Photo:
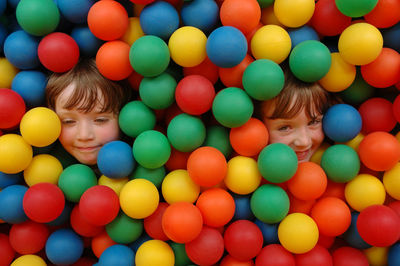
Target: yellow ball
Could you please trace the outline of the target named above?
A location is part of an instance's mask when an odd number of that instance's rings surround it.
[[[199,29],[191,26],[186,26],[179,28],[171,35],[169,40],[168,45],[170,51],[170,55],[173,61],[179,65],[183,67],[192,67],[200,64],[206,57],[206,46],[207,38],[205,34]]]
[[[26,265],[33,266],[45,266],[47,265],[45,261],[40,257],[36,255],[22,255],[13,261],[10,266],[28,266]]]
[[[129,180],[128,178],[124,178],[116,179],[109,178],[103,175],[99,178],[98,183],[100,185],[102,185],[107,186],[114,190],[115,193],[119,196],[122,189]]]
[[[359,144],[360,144],[364,137],[365,136],[361,133],[360,132],[357,136],[350,140],[345,143],[345,145],[347,145],[351,147],[356,151],[358,151]]]
[[[273,8],[273,5],[272,5],[262,9],[261,14],[261,20],[262,24],[267,25],[274,24],[272,25],[277,25],[283,27],[284,25],[279,21],[275,15]]]
[[[229,190],[233,192],[238,194],[243,195],[249,194],[255,191],[260,184],[262,178],[260,173],[258,169],[257,162],[253,158],[242,156],[236,156],[228,161],[228,167],[226,176],[224,180],[225,184]]]
[[[398,141],[400,142],[400,130],[395,136]]]
[[[343,60],[343,59],[338,52],[334,52],[336,53],[331,53],[331,65],[329,70],[327,74],[323,78],[318,81],[323,86],[325,90],[332,92],[339,92],[344,90],[352,84],[355,79],[356,75],[356,68],[354,65],[350,64]]]
[[[31,146],[19,135],[15,134],[6,134],[0,137],[0,171],[9,174],[14,174],[22,171],[28,167],[32,160],[33,155],[33,151]]]
[[[30,164],[24,171],[24,179],[28,186],[32,186],[38,183],[44,182],[53,184],[57,185],[59,177],[63,170],[61,162],[55,157],[51,155],[47,154],[40,154],[35,156],[34,156]]]
[[[366,256],[370,266],[378,266],[387,265],[388,259],[387,261],[388,251],[388,247],[372,247],[367,249],[366,250],[365,248],[364,253]]]
[[[159,240],[150,240],[143,243],[138,249],[136,253],[135,262],[136,266],[173,266],[175,263],[175,257],[174,253],[172,249],[166,242]]]
[[[11,88],[12,81],[15,76],[18,72],[18,69],[11,64],[6,58],[0,58],[0,88]]]
[[[253,36],[251,40],[251,51],[253,56],[257,59],[269,59],[279,64],[287,58],[290,52],[291,48],[291,40],[289,35],[287,31],[281,27],[276,25],[265,25],[258,29]]]
[[[383,176],[383,183],[387,193],[392,197],[397,200],[400,200],[400,163],[397,163],[394,167],[389,170],[385,171],[384,175]]]
[[[157,209],[159,201],[159,196],[158,191],[153,183],[145,179],[138,178],[130,181],[125,184],[120,193],[120,204],[121,208],[125,214],[132,218],[137,219],[141,219],[145,218],[149,216]]]
[[[32,109],[25,113],[21,120],[20,124],[20,128],[21,134],[26,141],[33,146],[40,147],[44,147],[49,145],[56,141],[59,136],[61,132],[61,123],[56,113],[49,108],[41,107],[37,107]]]
[[[323,153],[327,150],[326,149],[330,147],[331,145],[325,142],[324,141],[321,145],[315,152],[311,157],[310,160],[311,161],[315,163],[320,164]]]
[[[317,225],[313,219],[309,216],[305,214],[301,213],[292,213],[285,217],[281,222],[278,227],[278,237],[280,242],[284,248],[293,253],[298,254],[302,254],[307,252],[314,248],[318,241],[319,237],[319,233]]]
[[[296,28],[304,25],[310,20],[314,12],[315,6],[315,0],[275,0],[274,5],[274,12],[278,20],[284,25],[288,27]]]
[[[359,212],[360,212],[369,206],[379,204],[383,204],[385,200],[386,194],[385,188],[381,181],[377,178],[371,175],[367,174],[360,174],[352,180],[346,184],[345,189],[345,197],[348,204],[354,209]]]
[[[351,64],[356,65],[364,65],[369,63],[376,59],[379,55],[382,49],[383,45],[383,39],[382,35],[378,29],[374,26],[370,24],[366,23],[355,23],[346,28],[341,34],[339,38],[338,45],[338,49],[340,54],[344,60]]]
[[[125,42],[131,46],[137,39],[145,35],[140,25],[140,22],[139,17],[130,17],[128,27],[125,33],[121,38],[121,40]]]
[[[161,188],[163,196],[166,202],[170,204],[181,201],[189,202],[190,203],[194,203],[197,199],[199,195],[200,191],[200,186],[195,183],[190,177],[187,170],[179,169],[169,172],[171,173],[167,174],[163,180]]]

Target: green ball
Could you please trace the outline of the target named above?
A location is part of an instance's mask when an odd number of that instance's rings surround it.
[[[357,70],[357,74],[355,79],[351,85],[346,89],[343,91],[339,93],[340,97],[346,102],[352,105],[356,106],[362,103],[373,96],[375,91],[374,87],[370,85],[362,78],[360,70]]]
[[[107,233],[113,241],[122,244],[127,244],[132,242],[138,239],[141,235],[143,231],[143,220],[135,219],[128,216],[121,211],[118,215],[111,223],[107,224],[105,228]]]
[[[251,117],[254,111],[254,107],[251,99],[245,91],[239,88],[235,87],[229,87],[220,91],[215,97],[212,106],[212,112],[216,120],[222,125],[229,128],[239,127],[246,123]]]
[[[264,184],[255,190],[252,195],[250,201],[250,206],[251,210],[256,218],[261,221],[265,223],[272,224],[280,222],[288,213],[290,204],[289,198],[286,192],[280,187],[276,185],[268,184]]]
[[[264,8],[270,6],[274,3],[274,0],[257,0],[257,1],[261,8]]]
[[[187,255],[185,248],[185,244],[182,244],[174,242],[170,242],[169,244],[171,247],[174,253],[175,257],[175,266],[186,266],[190,265],[191,261]]]
[[[150,169],[146,168],[140,165],[138,165],[138,166],[132,174],[131,173],[130,179],[139,178],[147,179],[148,180],[154,184],[157,188],[160,188],[163,180],[166,174],[166,171],[164,166],[158,167],[160,168]]]
[[[379,0],[335,0],[335,3],[338,10],[343,14],[350,17],[356,18],[361,17],[367,14],[373,10],[377,4]]]
[[[156,117],[153,111],[141,101],[132,101],[123,106],[120,112],[119,117],[119,125],[122,131],[127,135],[134,138],[144,131],[153,129],[156,123]]]
[[[59,177],[58,184],[59,188],[63,191],[66,199],[72,202],[79,202],[82,195],[86,190],[96,185],[97,185],[97,178],[93,170],[89,166],[82,164],[75,164],[65,168]]]
[[[255,61],[248,65],[243,74],[242,80],[245,91],[254,99],[262,101],[271,99],[279,94],[283,88],[285,79],[284,74],[282,68],[278,64],[271,60],[267,59],[260,59]]]
[[[170,142],[173,147],[177,150],[183,152],[189,152],[194,150],[202,145],[205,139],[206,135],[206,129],[201,119],[195,116],[190,115],[185,113],[183,113],[174,117],[170,122],[167,128],[167,135]]]
[[[298,165],[298,161],[296,153],[288,145],[280,143],[273,143],[266,146],[260,153],[258,157],[258,168],[262,176],[268,181],[274,183],[281,183],[286,181],[290,179],[296,173]]]
[[[321,158],[321,166],[327,175],[328,178],[334,182],[343,183],[349,182],[357,176],[360,169],[360,161],[359,157],[357,153],[354,149],[349,146],[342,144],[331,145],[328,149],[326,149]]]
[[[169,49],[166,43],[160,38],[156,36],[152,35],[146,35],[137,39],[133,44],[130,49],[129,56],[130,63],[134,70],[138,73],[145,77],[152,77],[157,76],[164,72],[167,68],[170,61],[170,56]]]
[[[160,75],[155,77],[148,77],[143,78],[141,82],[139,87],[139,91],[140,97],[144,103],[148,106],[153,109],[163,109],[168,107],[174,103],[175,99],[175,90],[177,83],[173,76],[165,72]]]
[[[290,54],[289,59],[289,65],[291,70],[296,77],[301,80],[305,82],[315,82],[319,80],[327,74],[330,68],[331,64],[331,55],[329,50],[326,45],[319,41],[313,40],[308,40],[300,43],[295,46]]]
[[[213,147],[217,149],[224,154],[224,155],[227,159],[231,154],[233,150],[230,142],[229,135],[229,130],[226,128],[222,126],[218,125],[213,125],[206,128],[206,137],[204,142],[202,146],[208,146]]]
[[[18,23],[22,28],[23,30],[32,35],[39,36],[43,36],[48,34],[54,31],[57,27],[59,23],[60,19],[60,14],[58,8],[56,4],[53,0],[21,0],[18,4],[16,10],[16,16]]]
[[[147,130],[138,135],[133,144],[133,154],[136,161],[141,165],[146,168],[153,169],[158,168],[164,165],[168,160],[171,154],[171,147],[169,142],[166,136],[159,131],[151,130]]]

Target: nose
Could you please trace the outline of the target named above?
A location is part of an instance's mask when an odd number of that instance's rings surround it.
[[[94,134],[92,126],[89,122],[85,121],[81,121],[78,126],[77,138],[80,140],[86,141],[87,140],[91,140],[94,138]]]
[[[296,130],[296,133],[294,141],[294,145],[298,147],[310,147],[312,143],[312,140],[311,135],[307,127],[301,127]]]

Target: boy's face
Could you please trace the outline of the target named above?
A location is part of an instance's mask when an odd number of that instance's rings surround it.
[[[65,150],[75,157],[81,164],[93,165],[97,163],[97,156],[100,149],[103,145],[111,141],[118,140],[120,135],[118,120],[118,116],[113,113],[99,113],[101,106],[98,106],[88,113],[84,113],[75,108],[71,109],[66,109],[63,107],[69,98],[74,88],[74,84],[70,84],[56,100],[55,111],[61,120],[62,128],[59,139]]]

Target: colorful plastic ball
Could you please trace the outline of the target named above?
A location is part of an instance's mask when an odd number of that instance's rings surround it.
[[[295,28],[302,26],[308,22],[311,18],[314,12],[315,6],[315,2],[310,0],[298,0],[294,1],[280,0],[276,0],[274,3],[274,12],[279,22],[288,27]]]
[[[347,16],[357,18],[357,17],[361,17],[367,14],[372,11],[377,4],[379,0],[367,0],[361,1],[349,0],[351,1],[345,0],[335,0],[335,3],[340,12]]]
[[[150,181],[158,188],[160,188],[163,179],[164,179],[166,172],[166,170],[164,166],[158,167],[160,168],[150,169],[146,168],[140,165],[138,165],[138,166],[135,170],[130,177],[131,179],[136,178],[141,178],[146,179]]]
[[[103,146],[99,151],[97,159],[97,164],[99,169],[101,173],[110,178],[123,178],[128,176],[134,170],[135,166],[135,161],[132,153],[132,149],[130,145],[125,142],[121,141],[111,141]]]
[[[83,241],[73,230],[69,229],[60,229],[53,232],[49,237],[46,243],[45,249],[47,258],[54,264],[59,264],[63,265],[72,264],[80,258],[83,253],[84,247]]]
[[[295,257],[296,265],[302,266],[313,265],[333,265],[333,260],[331,255],[329,251],[324,247],[318,244],[313,248],[313,249],[306,253],[302,254],[296,254]]]
[[[129,178],[128,177],[119,179],[115,179],[109,178],[103,175],[98,179],[98,184],[100,185],[104,185],[110,187],[119,197],[120,192],[122,188],[129,180]]]
[[[139,17],[129,17],[129,21],[128,28],[125,33],[125,34],[119,39],[131,45],[139,38],[145,35],[140,25],[140,21]]]
[[[382,29],[382,35],[384,40],[385,46],[386,47],[388,47],[394,49],[399,52],[400,50],[400,45],[398,41],[399,40],[399,36],[398,33],[400,29],[400,26],[397,22],[397,24],[387,29]]]
[[[2,251],[2,255],[0,259],[0,263],[4,265],[10,265],[13,260],[15,256],[15,251],[12,247],[9,241],[9,236],[5,234],[1,233],[0,236],[0,247]]]
[[[91,244],[91,248],[94,254],[98,259],[104,251],[104,250],[113,245],[114,245],[118,244],[110,238],[105,230],[102,230],[104,231],[99,234],[98,234],[92,238]]]
[[[20,172],[16,174],[7,174],[3,172],[0,172],[0,189],[3,189],[11,185],[13,185],[20,184],[23,178],[22,177],[22,173]]]
[[[165,176],[162,183],[162,189],[163,199],[170,204],[181,201],[193,203],[196,201],[200,192],[200,186],[193,181],[188,174],[187,170],[182,169],[178,169],[172,171]]]
[[[88,12],[90,8],[94,3],[94,1],[92,0],[77,1],[61,0],[57,0],[57,5],[62,15],[69,21],[77,24],[86,22]]]
[[[15,224],[25,222],[28,218],[25,213],[23,207],[23,199],[25,194],[28,189],[28,187],[21,185],[10,185],[2,190],[0,193],[0,200],[4,206],[0,210],[0,219],[8,223]]]
[[[229,133],[228,129],[220,125],[211,125],[206,128],[206,138],[203,144],[203,146],[208,146],[213,147],[217,149],[221,152],[223,153],[226,158],[231,154],[232,150],[232,149],[229,138]]]
[[[4,42],[4,54],[7,59],[16,67],[20,69],[32,69],[38,67],[39,65],[38,51],[39,39],[35,37],[30,35],[26,32],[22,30],[18,30],[8,35]]]
[[[343,266],[348,265],[348,262],[351,261],[352,265],[363,266],[368,266],[369,264],[368,260],[365,254],[361,251],[357,249],[350,247],[348,247],[344,246],[337,249],[332,253],[332,256],[334,265]]]
[[[143,220],[133,219],[128,216],[121,211],[116,218],[110,223],[105,226],[107,233],[111,238],[113,240],[118,243],[123,244],[127,244],[137,240],[143,232]]]
[[[175,256],[175,265],[180,266],[188,265],[192,262],[191,261],[188,257],[185,248],[185,244],[176,243],[174,242],[170,242],[169,244],[173,251]]]
[[[123,36],[128,27],[128,14],[123,5],[115,1],[102,1],[94,3],[90,8],[87,16],[87,20],[88,26],[92,33],[99,39],[107,41],[114,40],[118,39]]]
[[[400,120],[400,96],[397,96],[393,102],[392,109],[393,107],[393,112],[394,116],[398,123]]]
[[[18,23],[22,28],[25,31],[30,34],[37,36],[43,36],[48,34],[54,31],[57,27],[59,23],[60,17],[59,11],[55,2],[51,0],[21,0],[18,4],[16,10],[16,16]]]
[[[311,27],[307,25],[304,25],[304,26],[297,28],[287,30],[291,40],[291,47],[295,47],[298,44],[304,41],[309,40],[314,40],[319,41],[320,39],[316,31]]]
[[[239,0],[227,0],[222,3],[220,10],[220,18],[223,26],[231,26],[236,28],[240,30],[245,35],[252,31],[256,27],[260,20],[261,16],[261,8],[256,0],[247,0],[243,1]]]
[[[41,154],[34,156],[30,164],[24,171],[24,178],[27,185],[31,186],[38,183],[45,182],[55,184],[57,184],[60,175],[63,170],[62,164],[60,162],[57,158],[51,155],[47,154]]]
[[[400,258],[399,254],[400,250],[400,243],[396,243],[389,247],[387,258],[388,265],[392,266],[400,263]]]
[[[0,111],[0,129],[6,129],[13,128],[19,124],[22,118],[25,113],[26,107],[24,100],[21,95],[14,91],[6,88],[0,88],[0,103],[2,107]]]
[[[284,61],[288,56],[291,50],[291,41],[290,36],[286,30],[280,26],[276,25],[265,25],[256,31],[251,40],[251,52],[253,56],[257,59],[269,59],[273,61],[278,64]]]
[[[219,67],[228,68],[233,67],[237,65],[243,60],[246,55],[247,51],[247,41],[245,37],[241,31],[234,27],[230,26],[224,26],[214,29],[208,37],[206,45],[207,56],[213,63]]]
[[[79,47],[80,51],[80,53],[84,56],[95,56],[98,50],[103,43],[103,41],[95,37],[94,35],[87,26],[76,26],[78,27],[74,27],[71,31],[71,37],[75,40]]]
[[[219,77],[219,73],[218,72],[219,68],[214,64],[211,61],[207,56],[201,63],[196,66],[192,67],[184,67],[183,70],[183,74],[184,76],[195,75],[200,75],[205,77],[210,80],[212,84],[216,83]]]
[[[125,245],[117,244],[118,245],[113,245],[104,250],[99,259],[98,263],[96,263],[100,266],[105,265],[119,264],[120,265],[132,266],[134,265],[134,261],[135,255],[133,251],[133,250],[126,246]]]
[[[15,76],[18,72],[18,69],[10,63],[7,59],[3,57],[4,58],[0,58],[0,88],[11,88],[12,81]]]
[[[211,0],[193,0],[195,1],[185,2],[181,9],[180,14],[182,21],[185,26],[192,26],[199,29],[204,32],[210,32],[214,28],[218,21],[219,15],[219,8],[216,2]]]
[[[383,45],[383,39],[382,35],[378,29],[372,25],[367,23],[355,23],[346,28],[341,34],[339,38],[338,45],[339,52],[343,59],[349,63],[355,65],[364,65],[370,63],[376,59],[381,52]]]
[[[360,174],[355,178],[346,184],[345,189],[345,196],[346,200],[350,207],[359,212],[360,212],[369,206],[379,204],[383,204],[385,200],[386,196],[386,192],[384,186],[380,180],[374,176],[367,174]]]
[[[140,83],[139,89],[139,93],[140,97],[145,104],[149,107],[156,110],[163,109],[167,108],[173,104],[175,99],[174,96],[177,83],[174,77],[170,73],[164,72],[158,76],[152,77],[144,77]]]
[[[60,188],[53,184],[47,183],[39,183],[30,187],[25,193],[23,200],[23,208],[26,214],[31,220],[36,222],[43,223],[49,222],[55,220],[62,212],[64,208],[65,204],[65,199],[63,194]]]
[[[218,262],[222,256],[224,252],[224,240],[221,234],[217,229],[204,226],[201,231],[199,235],[192,241],[185,244],[185,248],[187,255],[191,261],[199,265],[212,265]]]
[[[259,185],[261,181],[261,175],[259,171],[257,166],[257,162],[252,158],[243,156],[238,156],[231,158],[228,162],[228,170],[224,182],[228,189],[237,194],[242,195],[246,195],[251,193],[255,191]]]
[[[384,171],[392,168],[399,161],[400,155],[400,144],[394,136],[387,132],[377,131],[378,132],[373,132],[365,136],[361,143],[360,143],[358,152],[362,163],[369,168],[376,171]]]
[[[144,230],[151,238],[160,240],[165,241],[169,240],[169,239],[165,234],[162,228],[162,217],[169,204],[165,202],[160,202],[156,210],[150,216],[146,217],[143,221]]]
[[[288,213],[289,209],[289,199],[287,194],[281,187],[274,185],[270,184],[266,184],[261,186],[252,194],[250,203],[251,209],[256,218],[265,223],[271,224],[280,222]]]
[[[125,79],[129,77],[133,71],[133,69],[130,63],[129,58],[130,46],[126,43],[122,41],[118,40],[110,41],[103,44],[98,50],[96,56],[96,65],[100,73],[107,78],[113,80],[121,80]]]
[[[222,266],[253,266],[255,265],[253,260],[242,261],[235,258],[228,254],[227,255],[226,254],[222,260],[221,260],[219,265]]]
[[[26,105],[31,108],[41,106],[45,103],[45,88],[47,84],[47,79],[44,73],[40,71],[32,70],[28,70],[26,71],[22,71],[17,74],[13,79],[11,87],[13,91],[17,92],[23,99]]]
[[[266,245],[260,252],[257,256],[255,260],[255,265],[258,266],[264,266],[283,265],[292,266],[296,265],[295,262],[295,258],[292,254],[279,244],[269,244],[271,245]]]
[[[261,251],[263,243],[263,238],[261,230],[253,222],[246,220],[239,220],[230,224],[226,229],[224,233],[224,238],[225,248],[228,253],[233,257],[239,260],[244,261],[249,260],[255,257]]]
[[[33,155],[32,147],[19,135],[13,134],[5,134],[0,137],[0,171],[9,174],[15,174],[22,171],[28,167],[32,159]]]
[[[357,71],[355,80],[353,82],[348,88],[343,91],[339,92],[340,97],[347,103],[357,106],[373,96],[375,88],[365,82],[361,75],[361,71]]]
[[[135,264],[138,266],[161,265],[169,266],[173,266],[175,262],[174,252],[170,246],[166,242],[159,240],[150,240],[143,243],[138,249],[136,253],[135,260]]]
[[[383,176],[383,180],[382,180],[387,193],[393,198],[399,200],[400,198],[400,194],[399,179],[400,175],[399,174],[400,169],[400,165],[398,162],[394,167],[386,171],[385,172]]]
[[[132,3],[142,5],[146,5],[151,3],[155,1],[156,0],[130,0]]]
[[[9,237],[10,243],[14,250],[20,254],[34,254],[42,250],[45,246],[48,237],[50,233],[48,227],[44,224],[38,223],[31,221],[27,221],[22,223],[12,225],[9,233]]]
[[[369,244],[378,247],[385,247],[390,246],[398,241],[400,234],[400,219],[397,213],[389,207],[382,205],[374,205],[366,208],[360,212],[357,222],[357,228],[359,232],[361,237]],[[377,227],[380,230],[376,230]]]
[[[119,114],[119,125],[122,131],[127,135],[131,137],[137,137],[141,133],[147,130],[150,130],[154,128],[156,121],[156,117],[153,111],[148,107],[141,101],[132,101],[123,106]],[[135,121],[135,123],[131,123],[131,121]]]
[[[390,132],[394,128],[397,123],[395,116],[393,112],[393,106],[390,101],[380,97],[374,97],[367,100],[360,105],[359,110],[360,114],[362,118],[362,132],[366,134],[377,131],[381,131]]]
[[[223,68],[219,67],[218,70],[218,75],[220,80],[224,85],[226,87],[234,87],[243,88],[242,81],[243,74],[245,70],[254,60],[252,56],[248,54],[247,54],[241,62],[237,65],[233,67],[229,68]]]
[[[317,243],[319,235],[318,227],[314,220],[309,216],[305,214],[301,213],[292,213],[287,216],[283,219],[279,225],[278,230],[278,234],[279,240],[283,247],[289,251],[296,254],[302,254],[308,252],[314,248]]]
[[[129,56],[130,62],[135,71],[145,77],[153,77],[159,75],[166,70],[170,61],[170,55],[168,47],[166,43],[160,38],[156,36],[150,35],[146,35],[136,40],[132,46],[131,45]]]
[[[400,21],[400,4],[396,1],[386,0],[378,1],[374,9],[364,16],[365,20],[369,23],[379,28],[387,28],[392,26],[396,24]]]
[[[370,265],[387,265],[387,261],[388,249],[390,247],[378,247],[374,246],[365,250],[364,253],[366,256]]]
[[[40,256],[36,255],[28,254],[30,255],[23,255],[14,260],[11,264],[11,266],[22,266],[26,265],[37,266],[46,266],[47,264]]]
[[[81,236],[86,237],[92,237],[96,236],[100,234],[104,231],[104,226],[100,226],[96,225],[90,223],[84,218],[79,209],[79,204],[75,204],[75,205],[72,210],[69,217],[69,221],[72,229],[78,234]]]
[[[366,249],[371,247],[371,245],[370,245],[363,240],[360,235],[357,228],[357,222],[359,214],[358,212],[352,212],[351,215],[351,223],[348,229],[343,235],[343,237],[347,244],[354,248],[361,249]]]

